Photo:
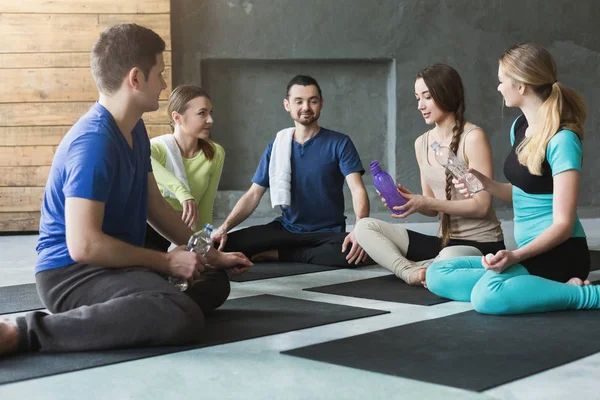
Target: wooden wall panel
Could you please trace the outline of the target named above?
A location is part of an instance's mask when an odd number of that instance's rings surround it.
[[[0,166],[0,187],[44,187],[51,167],[47,165],[45,166],[30,166],[18,168],[15,168],[11,166]]]
[[[30,0],[24,1],[0,0],[0,112],[0,232],[25,231],[37,231],[39,224],[41,199],[56,147],[74,123],[85,113],[98,97],[90,68],[90,50],[103,28],[116,24],[132,22],[145,26],[157,32],[166,41],[165,64],[165,78],[169,87],[161,93],[160,110],[144,115],[149,136],[154,137],[170,131],[165,112],[166,99],[171,90],[171,65],[170,0],[131,0],[127,1],[101,0]]]
[[[10,166],[14,167],[23,166],[36,166],[51,165],[53,159],[56,146],[15,146],[11,147],[0,147],[0,166]]]
[[[82,13],[86,14],[93,13],[106,13],[107,9],[112,13],[116,13],[123,14],[127,13],[140,14],[170,14],[170,2],[163,0],[132,0],[122,1],[92,0],[62,0],[58,1],[38,0],[0,0],[0,10],[5,13],[60,13],[71,14]]]
[[[171,129],[169,125],[167,124],[163,125],[159,124],[147,124],[146,127],[148,134],[149,138],[153,138],[167,133],[171,133]]]
[[[157,14],[148,14],[144,15],[140,14],[99,14],[98,19],[98,23],[100,27],[98,34],[106,27],[122,23],[135,23],[144,26],[153,30],[166,42],[166,50],[171,50],[171,42],[170,17],[165,18],[165,15]]]
[[[90,68],[34,68],[32,69],[0,69],[0,82],[4,82],[3,89],[0,93],[0,103],[11,103],[18,102],[22,103],[35,102],[67,102],[78,101],[85,102],[94,101],[99,97]],[[171,90],[170,84],[171,80],[171,67],[166,67],[163,75],[168,85],[167,89],[161,92],[161,99],[166,100]]]
[[[37,231],[39,227],[40,213],[39,211],[37,212],[0,212],[0,232],[28,232]]]
[[[165,40],[167,49],[170,50],[170,19],[161,14],[150,14],[146,15],[134,14],[108,15],[96,14],[3,14],[0,23],[0,53],[41,52],[83,52],[90,51],[99,34],[104,28],[115,24],[129,22],[138,24],[154,30]],[[16,36],[20,40],[13,40]]]
[[[21,146],[44,145],[58,145],[63,136],[67,133],[71,126],[43,126],[39,127],[35,126],[17,126],[13,127],[0,127],[0,146]]]
[[[0,103],[0,123],[4,126],[37,126],[60,125],[73,125],[81,116],[85,114],[94,103],[92,102],[64,102],[52,103]],[[143,117],[145,123],[150,124],[163,124],[167,123],[166,108],[166,101],[160,101],[158,110],[150,113],[145,113]]]
[[[64,136],[70,129],[72,125],[65,125],[61,126],[28,126],[0,127],[0,146],[24,146],[47,145],[58,145]],[[168,124],[147,124],[146,127],[150,138],[171,132]]]
[[[0,213],[5,212],[36,212],[40,210],[40,205],[43,197],[44,187],[0,187]]]
[[[90,68],[90,50],[83,52],[44,53],[0,53],[0,69],[21,68],[72,68],[79,67]],[[167,50],[163,55],[166,66],[171,66],[172,61],[171,52]]]

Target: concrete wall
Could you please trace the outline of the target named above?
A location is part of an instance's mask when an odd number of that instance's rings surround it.
[[[497,90],[497,60],[506,48],[518,42],[535,41],[548,47],[559,65],[559,80],[581,92],[587,100],[589,115],[586,125],[585,158],[579,205],[586,216],[600,216],[600,181],[595,174],[600,162],[594,154],[600,145],[598,109],[600,102],[599,80],[600,72],[600,9],[594,0],[519,0],[383,0],[303,0],[172,0],[173,84],[200,83],[210,91],[215,107],[214,139],[224,145],[227,155],[216,208],[216,216],[225,216],[248,185],[264,148],[278,130],[292,124],[282,105],[286,84],[293,75],[300,73],[313,75],[321,84],[325,101],[320,125],[349,134],[355,143],[365,166],[373,159],[380,159],[402,184],[416,191],[421,190],[413,143],[416,137],[428,129],[416,107],[413,88],[415,74],[425,66],[437,62],[449,63],[460,72],[466,88],[468,119],[484,128],[492,142],[497,179],[504,180],[502,165],[510,147],[508,131],[519,110],[502,108],[502,99]],[[256,215],[276,215],[264,201]],[[384,211],[370,187],[373,211]],[[510,216],[510,208],[499,202],[495,205],[501,215]],[[372,184],[371,175],[365,174],[365,183]],[[349,196],[345,204],[351,216]],[[411,221],[424,219],[415,215]]]

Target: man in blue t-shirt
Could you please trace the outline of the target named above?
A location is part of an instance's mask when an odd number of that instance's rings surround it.
[[[213,239],[220,243],[219,249],[242,252],[254,261],[266,260],[311,263],[338,267],[362,265],[371,261],[356,241],[353,233],[346,233],[343,187],[345,179],[351,191],[356,220],[369,216],[369,202],[362,178],[364,170],[358,154],[350,138],[346,135],[320,127],[318,121],[323,104],[321,89],[313,77],[298,75],[289,82],[283,104],[294,121],[294,128],[280,132],[277,138],[270,142],[261,159],[250,188],[237,203],[225,221],[215,232]],[[238,230],[227,235],[228,231],[242,222],[255,210],[267,188],[271,189],[272,205],[281,204],[282,215],[269,224]],[[288,180],[274,179],[288,175]],[[292,171],[286,173],[286,163]],[[274,190],[272,183],[278,185]],[[271,163],[278,156],[278,160]]]
[[[17,318],[16,323],[0,320],[0,355],[14,352],[41,351],[51,352],[97,350],[138,346],[186,344],[201,339],[205,313],[221,305],[229,295],[229,281],[225,268],[236,274],[252,265],[243,254],[228,254],[213,250],[203,257],[180,246],[167,254],[143,248],[145,235],[146,220],[159,232],[178,245],[184,245],[192,233],[161,195],[151,170],[149,140],[141,116],[145,112],[158,110],[160,92],[167,87],[163,76],[165,43],[154,31],[134,24],[121,24],[105,30],[94,45],[91,56],[92,72],[100,94],[98,102],[73,126],[58,146],[45,189],[41,213],[38,259],[35,269],[38,292],[44,304],[54,314],[38,311]],[[166,276],[173,276],[194,281],[185,293],[169,283]],[[207,262],[213,267],[205,270]]]

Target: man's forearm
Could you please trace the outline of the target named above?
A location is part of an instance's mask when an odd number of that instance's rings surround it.
[[[364,189],[357,189],[356,193],[352,193],[353,205],[354,210],[356,219],[355,218],[355,223],[359,221],[360,219],[368,217],[370,213],[370,204],[366,190]]]
[[[186,244],[193,233],[193,231],[187,227],[175,210],[171,207],[169,203],[161,197],[160,199],[157,199],[156,204],[149,204],[148,211],[148,221],[153,228],[159,233],[166,238],[177,245],[181,245]]]
[[[254,211],[257,207],[260,201],[260,197],[253,196],[249,193],[245,193],[236,204],[231,212],[222,225],[226,232],[235,227],[248,218]]]
[[[84,244],[76,249],[69,247],[70,256],[77,262],[89,263],[109,268],[118,268],[136,266],[142,266],[159,272],[163,272],[167,271],[168,265],[168,254],[131,245],[127,243],[100,232],[89,237]]]

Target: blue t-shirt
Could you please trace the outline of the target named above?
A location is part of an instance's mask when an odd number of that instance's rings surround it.
[[[144,124],[141,118],[132,131],[133,141],[133,151],[130,147],[109,111],[97,102],[69,131],[57,148],[45,189],[41,211],[40,232],[37,247],[38,258],[35,273],[76,263],[69,255],[66,243],[65,214],[65,199],[69,197],[85,198],[105,203],[105,209],[102,230],[105,234],[133,245],[143,246],[145,237],[147,210],[148,173],[152,171],[150,160],[150,144]]]
[[[524,116],[520,116],[513,124],[511,128],[511,143],[513,147],[505,163],[504,169],[505,175],[509,181],[513,185],[512,196],[514,212],[514,234],[518,247],[522,247],[536,238],[553,223],[553,182],[552,178],[556,175],[569,170],[575,170],[581,172],[582,162],[582,144],[576,133],[564,129],[557,132],[548,143],[546,151],[546,157],[542,165],[542,176],[535,176],[529,173],[527,167],[520,165],[517,158],[516,149],[524,138],[527,122]],[[570,237],[585,237],[585,233],[580,221],[576,215],[573,231]]]
[[[322,128],[317,134],[302,145],[292,139],[291,168],[291,203],[289,208],[282,208],[282,216],[277,218],[288,231],[296,233],[321,232],[341,232],[345,230],[345,225],[343,184],[346,176],[352,173],[357,172],[364,175],[364,170],[358,153],[350,138],[344,134]],[[264,152],[252,181],[265,188],[269,188],[269,164],[274,139],[269,144]]]

